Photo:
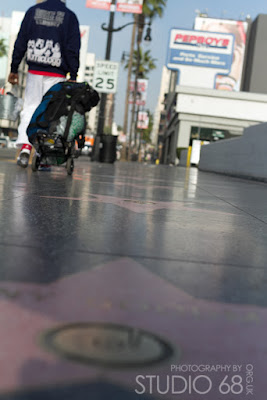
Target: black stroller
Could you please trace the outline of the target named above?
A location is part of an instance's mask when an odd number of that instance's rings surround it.
[[[75,141],[77,141],[79,150],[84,146],[84,137],[86,122],[85,117],[85,113],[98,104],[99,100],[98,93],[90,87],[88,83],[61,82],[55,85],[44,95],[41,103],[36,110],[28,127],[27,132],[30,141],[36,150],[32,160],[32,170],[37,171],[39,166],[48,165],[54,165],[59,166],[65,163],[68,175],[71,175],[74,169],[74,158],[78,157],[79,153],[76,149]]]

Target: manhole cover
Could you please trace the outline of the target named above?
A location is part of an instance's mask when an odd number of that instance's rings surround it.
[[[83,363],[93,363],[100,364],[104,366],[121,367],[136,367],[158,363],[170,357],[173,353],[171,346],[166,342],[155,335],[148,332],[121,325],[107,324],[80,323],[80,324],[65,325],[49,331],[44,335],[44,344],[46,348],[56,353],[62,357]]]

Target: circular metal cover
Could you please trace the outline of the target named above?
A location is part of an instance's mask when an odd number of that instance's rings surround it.
[[[93,363],[105,366],[120,367],[136,367],[158,363],[170,357],[173,353],[171,346],[166,342],[155,335],[145,331],[126,326],[104,323],[80,323],[78,324],[64,325],[49,331],[44,335],[44,344],[46,348],[56,353],[62,357],[83,363]]]

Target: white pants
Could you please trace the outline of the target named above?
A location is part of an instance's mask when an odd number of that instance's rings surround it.
[[[23,109],[20,115],[20,124],[18,128],[18,137],[15,145],[19,148],[24,144],[30,144],[28,139],[27,132],[27,128],[29,124],[33,114],[41,102],[44,94],[55,84],[67,80],[63,77],[54,77],[39,75],[35,75],[28,72],[27,78],[25,92]]]

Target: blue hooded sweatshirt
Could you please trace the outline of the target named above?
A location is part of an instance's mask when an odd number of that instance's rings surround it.
[[[26,13],[24,18],[14,46],[11,68],[11,73],[17,73],[19,65],[26,52],[26,57],[29,68],[29,72],[41,75],[56,76],[65,76],[69,73],[72,80],[76,79],[79,67],[80,33],[78,20],[75,14],[65,6],[66,0],[45,0],[45,1],[30,8]]]

